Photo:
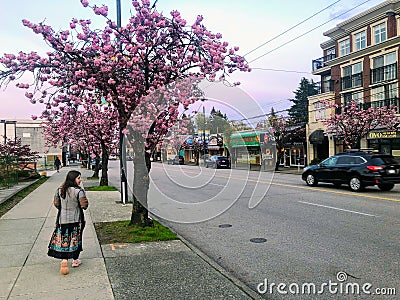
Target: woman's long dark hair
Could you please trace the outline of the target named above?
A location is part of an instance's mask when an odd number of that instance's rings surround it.
[[[65,198],[66,196],[67,189],[70,187],[79,187],[76,182],[75,180],[79,175],[80,177],[81,173],[77,171],[73,170],[68,172],[67,176],[65,181],[61,187],[61,194],[60,194],[62,198]]]

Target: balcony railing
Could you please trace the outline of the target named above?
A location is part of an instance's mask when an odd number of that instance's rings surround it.
[[[400,99],[397,97],[393,97],[395,98],[390,98],[382,100],[375,101],[363,103],[358,104],[358,108],[361,109],[367,109],[371,107],[376,108],[381,107],[385,107],[395,106],[396,108],[396,113],[399,114],[400,112]],[[340,106],[335,109],[335,114],[341,114],[343,108],[344,107]]]
[[[326,66],[326,64],[325,63],[337,57],[336,56],[335,54],[330,54],[323,57],[313,60],[312,61],[312,70],[314,71],[321,68]]]
[[[369,108],[370,107],[376,108],[381,107],[385,107],[396,106],[396,113],[400,113],[400,99],[397,97],[393,97],[395,98],[383,99],[385,100],[374,101],[367,103],[365,103],[365,109]]]
[[[332,92],[334,87],[334,81],[332,80],[323,80],[325,81],[317,82],[316,83],[316,87],[318,91],[318,94],[326,93],[328,92]]]
[[[359,87],[363,85],[363,72],[360,73],[348,76],[342,77],[341,80],[341,90],[344,90],[352,88]]]
[[[371,82],[372,84],[385,81],[393,80],[397,78],[397,63],[396,63],[385,66],[376,68],[375,69],[371,69]]]

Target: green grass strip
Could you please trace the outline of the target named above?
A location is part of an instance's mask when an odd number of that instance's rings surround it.
[[[166,227],[162,226],[159,222],[154,221],[154,227],[143,227],[135,225],[129,225],[130,221],[128,220],[126,221],[107,222],[101,223],[96,223],[94,224],[96,231],[100,244],[123,243],[132,243],[149,242],[160,241],[175,240],[179,238],[176,235]]]
[[[112,186],[93,186],[95,187],[90,187],[84,189],[87,191],[117,191],[118,189]]]
[[[0,204],[0,217],[2,216],[10,210],[33,191],[42,184],[47,181],[49,177],[46,177],[42,176],[39,180],[23,189],[13,196],[6,201]]]

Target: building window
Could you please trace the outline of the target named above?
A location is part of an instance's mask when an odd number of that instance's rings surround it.
[[[371,83],[375,83],[384,81],[393,80],[397,78],[397,52],[392,52],[381,56],[374,57],[372,61],[373,65],[373,69],[371,71]]]
[[[350,53],[350,40],[349,38],[340,42],[339,43],[339,50],[340,56],[343,56]]]
[[[314,103],[315,111],[315,121],[321,120],[322,119],[326,119],[326,109],[325,104],[320,101]]]
[[[386,41],[387,38],[386,33],[386,23],[384,22],[372,27],[373,28],[373,32],[374,40],[375,44],[377,44]]]
[[[344,101],[344,105],[347,106],[352,102],[355,102],[359,104],[363,102],[363,92],[361,91],[357,91],[359,92],[355,92],[347,93],[343,94]]]
[[[371,90],[372,94],[371,99],[371,106],[375,108],[382,107],[386,107],[395,106],[396,108],[396,113],[400,113],[400,106],[399,99],[397,96],[397,84],[389,84],[382,86],[378,87]]]
[[[326,76],[322,76],[321,89],[321,93],[332,92],[333,90],[333,84],[331,79],[331,75],[324,75]]]
[[[376,102],[383,101],[387,99],[393,99],[397,98],[397,85],[395,84],[387,84],[389,85],[385,85],[378,87],[374,88],[370,91],[372,92],[371,98],[371,102]],[[377,106],[377,104],[374,105]]]
[[[326,53],[327,53],[326,60],[327,61],[329,61],[335,58],[336,58],[336,52],[335,48],[331,48],[329,49],[328,49]]]
[[[366,32],[364,31],[357,33],[354,35],[355,45],[355,50],[357,51],[366,48]]]
[[[348,89],[362,86],[363,83],[362,78],[362,64],[361,62],[348,66],[344,67],[342,70],[343,76],[341,79],[341,86],[342,90],[344,90]]]

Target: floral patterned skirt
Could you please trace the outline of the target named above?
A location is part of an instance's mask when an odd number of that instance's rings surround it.
[[[48,255],[55,258],[64,259],[77,258],[82,250],[82,236],[84,225],[84,223],[72,223],[68,224],[63,224],[57,225],[51,237],[50,242],[48,248]]]

